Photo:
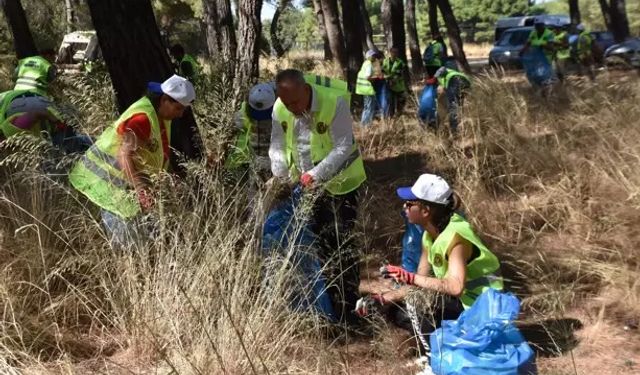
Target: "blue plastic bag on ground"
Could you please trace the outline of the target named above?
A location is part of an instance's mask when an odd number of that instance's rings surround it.
[[[426,85],[422,91],[420,95],[419,106],[418,114],[421,121],[428,124],[436,121],[437,117],[437,85]]]
[[[456,321],[444,321],[441,328],[437,329],[430,337],[431,351],[431,368],[436,375],[523,375],[536,374],[535,354],[513,322],[518,315],[520,306],[518,299],[512,294],[497,291],[493,289],[488,289],[475,302],[469,309],[463,312]]]
[[[539,86],[550,83],[552,81],[554,74],[551,64],[545,55],[542,49],[538,47],[532,47],[523,55],[521,59],[526,76],[530,83],[535,86]]]
[[[326,291],[326,281],[323,275],[320,261],[315,254],[314,247],[315,236],[312,230],[312,223],[310,219],[296,215],[296,207],[301,203],[303,192],[298,185],[293,191],[291,198],[279,203],[268,214],[263,227],[262,238],[262,249],[266,256],[270,255],[275,251],[283,255],[294,245],[293,252],[290,260],[302,275],[305,285],[303,289],[295,292],[292,305],[295,310],[306,310],[310,308],[323,315],[331,322],[337,321],[330,296]]]
[[[415,273],[417,270],[422,252],[422,244],[423,228],[419,225],[409,223],[404,210],[401,214],[405,223],[405,232],[402,241],[402,268]]]

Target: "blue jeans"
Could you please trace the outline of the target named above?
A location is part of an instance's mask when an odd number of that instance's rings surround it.
[[[451,131],[455,133],[457,130],[459,119],[459,111],[463,101],[465,90],[469,88],[470,86],[468,82],[458,77],[452,77],[449,82],[448,86],[445,91],[447,102],[447,104]]]
[[[376,95],[375,95],[378,107],[377,107],[383,119],[389,118],[391,94],[390,90],[387,84],[386,80],[374,80],[372,82]]]
[[[377,110],[377,101],[375,96],[363,96],[364,101],[364,105],[361,120],[361,126],[368,126],[373,120],[373,118]]]
[[[124,249],[139,245],[143,245],[146,241],[152,237],[149,223],[139,216],[129,220],[124,219],[117,215],[107,210],[101,210],[101,214],[102,222],[110,244],[112,248]]]

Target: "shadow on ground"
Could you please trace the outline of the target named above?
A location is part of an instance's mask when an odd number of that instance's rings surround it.
[[[533,323],[522,323],[517,325],[519,329],[536,352],[537,356],[544,357],[554,357],[559,356],[577,347],[579,342],[574,333],[583,327],[583,323],[577,319],[569,318],[562,318],[560,319],[550,319]]]

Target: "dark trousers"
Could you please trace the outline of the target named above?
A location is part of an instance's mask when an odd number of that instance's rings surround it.
[[[465,92],[470,86],[469,82],[459,77],[452,77],[449,82],[445,90],[446,95],[450,126],[451,130],[456,133],[459,121],[459,115],[460,107],[462,106]]]
[[[335,311],[340,321],[350,323],[356,322],[357,318],[353,312],[359,295],[358,291],[359,283],[359,257],[353,236],[353,230],[357,216],[358,194],[357,190],[344,195],[334,196],[326,194],[317,199],[313,207],[314,232],[318,237],[318,245],[319,255],[329,287],[327,291],[331,297]]]

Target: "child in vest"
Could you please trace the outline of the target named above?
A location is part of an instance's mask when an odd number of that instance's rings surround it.
[[[459,208],[459,199],[445,180],[439,176],[431,174],[422,174],[412,187],[402,187],[397,190],[397,194],[404,202],[404,209],[409,223],[420,225],[424,230],[422,241],[423,252],[416,272],[412,272],[399,266],[387,265],[381,271],[383,277],[390,278],[399,286],[359,300],[357,314],[367,315],[371,306],[393,304],[404,300],[411,286],[431,291],[442,295],[417,324],[411,324],[415,332],[418,325],[420,330],[417,334],[428,334],[441,325],[442,320],[455,320],[463,310],[469,308],[480,294],[490,288],[502,290],[503,286],[499,261],[475,233],[468,222],[455,211]],[[430,268],[435,276],[428,276]]]

